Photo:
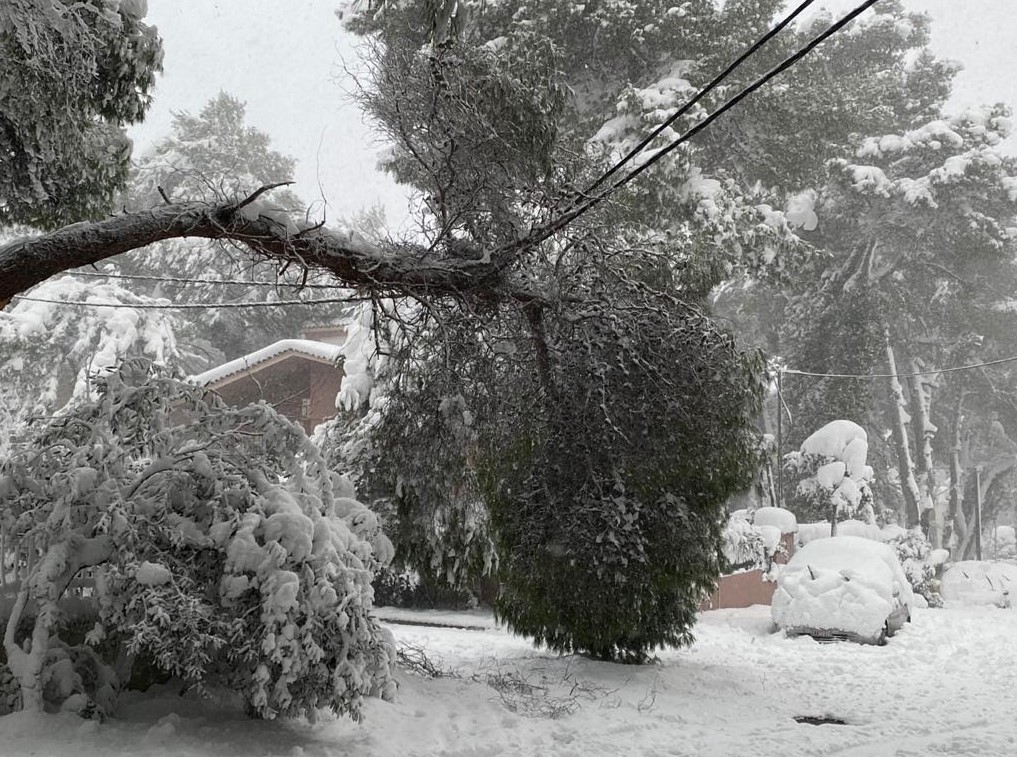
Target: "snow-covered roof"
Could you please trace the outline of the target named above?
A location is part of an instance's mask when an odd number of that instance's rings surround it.
[[[217,384],[228,378],[270,361],[275,362],[291,353],[325,363],[335,363],[342,352],[342,346],[323,342],[301,339],[284,339],[244,356],[235,359],[196,375],[189,377],[190,381],[203,386]]]

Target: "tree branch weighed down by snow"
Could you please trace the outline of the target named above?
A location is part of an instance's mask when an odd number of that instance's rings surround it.
[[[541,300],[537,294],[507,280],[504,274],[505,262],[493,263],[489,257],[437,257],[423,248],[406,245],[385,249],[357,234],[331,231],[314,224],[299,229],[288,215],[260,198],[277,185],[266,185],[242,200],[218,203],[196,202],[170,204],[140,212],[125,213],[105,220],[73,224],[48,233],[12,242],[0,248],[0,309],[6,307],[15,296],[57,274],[81,266],[94,264],[113,256],[169,239],[189,237],[232,241],[248,247],[254,254],[331,272],[343,285],[365,288],[378,293],[396,293],[412,296],[450,295],[513,300],[525,303]]]

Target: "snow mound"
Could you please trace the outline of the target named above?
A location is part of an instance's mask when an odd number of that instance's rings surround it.
[[[798,551],[780,573],[771,608],[771,616],[779,627],[791,633],[818,632],[851,634],[862,640],[877,640],[889,617],[903,607],[909,616],[914,601],[911,587],[892,548],[879,542],[855,536],[837,536],[811,541]]]
[[[947,604],[970,605],[993,605],[1001,607],[1012,607],[1013,594],[1017,588],[1017,565],[1003,562],[963,561],[954,564],[945,571],[941,580],[941,595]]]
[[[754,511],[752,521],[754,525],[758,527],[767,526],[778,528],[782,534],[797,532],[798,528],[797,520],[794,514],[790,511],[783,508],[775,507],[760,507]]]
[[[840,419],[830,422],[815,432],[801,444],[801,453],[833,458],[845,464],[847,475],[853,478],[866,478],[868,472],[866,468],[867,446],[867,434],[862,427],[852,421]]]

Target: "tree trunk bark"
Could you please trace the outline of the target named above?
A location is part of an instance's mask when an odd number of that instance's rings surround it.
[[[932,442],[938,429],[931,421],[930,414],[932,392],[938,383],[933,376],[914,375],[925,371],[925,366],[921,360],[914,358],[910,361],[910,371],[912,375],[908,377],[910,391],[912,427],[915,436],[918,464],[917,468],[920,497],[920,521],[922,514],[928,514],[928,537],[935,548],[940,548],[942,544],[941,516],[936,505],[936,481],[933,457]]]
[[[148,211],[121,214],[102,221],[78,223],[39,236],[18,240],[0,247],[0,310],[15,296],[57,274],[167,239],[189,237],[230,240],[248,247],[254,255],[331,272],[343,284],[375,292],[431,298],[449,295],[487,300],[513,300],[524,304],[543,301],[543,297],[507,275],[507,270],[524,250],[518,245],[472,255],[450,257],[410,245],[381,247],[355,234],[343,234],[308,225],[301,229],[289,228],[273,216],[258,213],[258,197],[272,187],[264,187],[249,197],[236,202],[168,204]]]
[[[902,493],[905,505],[905,524],[908,529],[920,526],[920,511],[921,493],[915,477],[915,470],[909,446],[909,439],[907,429],[908,418],[906,410],[907,405],[901,384],[896,376],[897,370],[894,352],[887,333],[885,337],[886,345],[888,372],[892,377],[890,381],[891,396],[893,405],[891,425]]]
[[[59,617],[58,603],[72,580],[83,568],[92,567],[107,561],[112,553],[112,541],[107,535],[87,539],[79,537],[49,545],[42,560],[36,563],[34,571],[24,578],[5,630],[4,647],[10,669],[19,682],[25,710],[42,712],[44,707],[42,677],[53,630]],[[38,611],[29,644],[24,648],[16,642],[16,631],[30,599],[36,599]],[[44,568],[48,574],[38,575]]]
[[[961,459],[962,446],[961,437],[963,418],[963,405],[966,393],[963,390],[959,391],[953,415],[953,425],[951,443],[950,473],[949,507],[944,544],[952,551],[957,550],[967,535],[968,529],[963,506],[963,481]]]

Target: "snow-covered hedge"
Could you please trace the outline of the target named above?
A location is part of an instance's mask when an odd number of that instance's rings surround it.
[[[57,646],[58,602],[68,582],[84,567],[95,570],[97,622],[86,641],[133,654],[148,653],[163,670],[199,686],[226,686],[240,692],[258,716],[294,715],[322,706],[358,717],[363,697],[392,691],[389,667],[395,654],[390,638],[370,615],[373,571],[390,560],[393,552],[373,513],[354,499],[335,496],[333,478],[300,428],[264,404],[231,409],[199,388],[158,376],[142,375],[131,381],[118,371],[105,380],[100,397],[54,420],[0,467],[0,517],[8,534],[43,545],[42,556],[27,576],[11,617],[4,647],[29,709],[43,706],[48,651]],[[15,633],[29,599],[40,606],[29,644]],[[82,693],[73,678],[60,700]]]

